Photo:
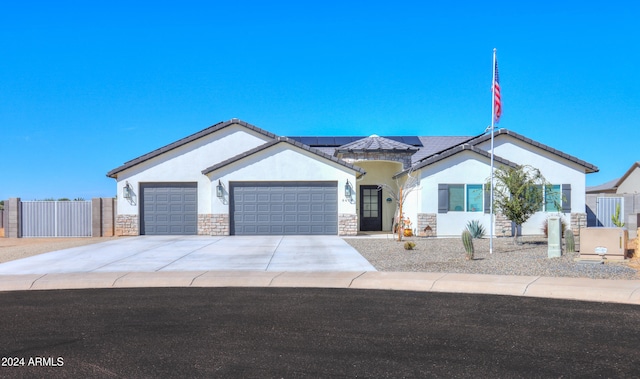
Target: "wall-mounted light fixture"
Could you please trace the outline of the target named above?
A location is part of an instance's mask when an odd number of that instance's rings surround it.
[[[351,198],[352,194],[352,189],[350,184],[348,180],[347,181],[345,185],[345,197],[350,198]]]
[[[133,190],[131,186],[127,181],[124,187],[123,188],[123,197],[126,199],[131,200],[132,198],[132,194]]]
[[[390,197],[386,198],[386,202],[390,203],[391,201],[392,203],[392,199],[393,198]]]
[[[218,184],[216,187],[216,196],[220,199],[222,199],[224,195],[224,190],[221,182],[219,179]]]

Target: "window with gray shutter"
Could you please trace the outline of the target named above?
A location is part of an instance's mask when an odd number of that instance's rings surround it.
[[[565,213],[571,213],[571,184],[563,184],[562,187],[562,212]]]
[[[438,187],[438,213],[447,213],[448,211],[449,206],[448,189],[448,185],[446,184],[439,184]]]

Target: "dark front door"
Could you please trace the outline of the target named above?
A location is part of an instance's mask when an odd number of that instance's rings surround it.
[[[360,227],[361,231],[382,231],[382,204],[381,191],[379,190],[377,185],[362,185],[360,188]]]

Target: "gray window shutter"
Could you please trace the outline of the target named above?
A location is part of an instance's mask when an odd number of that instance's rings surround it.
[[[448,196],[448,184],[439,184],[438,187],[438,213],[447,213],[448,211],[448,205],[449,201]]]
[[[565,213],[571,213],[571,184],[562,184],[562,212]]]
[[[490,205],[491,200],[491,197],[490,186],[486,185],[484,185],[484,212],[485,214],[489,214],[491,209],[491,203]]]

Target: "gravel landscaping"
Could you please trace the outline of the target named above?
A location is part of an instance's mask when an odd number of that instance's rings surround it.
[[[344,240],[356,249],[379,271],[418,272],[437,272],[555,277],[578,277],[600,279],[640,279],[639,272],[631,266],[629,261],[618,263],[597,264],[576,262],[579,253],[564,254],[559,258],[547,258],[547,243],[545,237],[522,237],[522,243],[514,246],[512,238],[495,238],[493,254],[489,254],[489,239],[474,239],[475,259],[471,261],[466,261],[464,248],[460,238],[405,238],[401,243],[390,238],[377,238],[365,237],[344,238]],[[416,245],[413,250],[404,250],[404,241],[413,241]]]

